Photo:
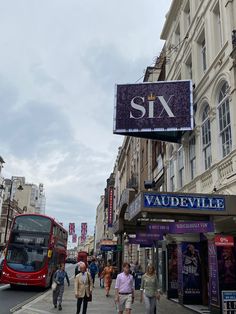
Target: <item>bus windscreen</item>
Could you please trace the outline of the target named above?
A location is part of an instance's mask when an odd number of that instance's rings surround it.
[[[27,215],[29,216],[20,216],[15,219],[15,222],[12,231],[21,231],[40,232],[44,232],[49,233],[51,229],[51,224],[52,224],[50,219],[46,217],[38,216],[33,216]]]

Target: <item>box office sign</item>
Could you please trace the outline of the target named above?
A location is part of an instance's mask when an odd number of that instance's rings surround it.
[[[192,82],[188,80],[184,81],[167,81],[151,83],[129,84],[117,85],[116,94],[116,98],[114,118],[114,133],[123,134],[148,132],[169,131],[180,131],[191,130],[193,127],[192,92]]]

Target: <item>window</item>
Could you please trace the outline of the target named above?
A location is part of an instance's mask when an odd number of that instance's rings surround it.
[[[171,151],[170,158],[170,190],[172,193],[175,189],[175,176],[174,161],[173,150],[173,146]]]
[[[193,180],[196,174],[196,150],[195,141],[195,137],[192,137],[189,141],[189,154],[190,170],[190,174],[191,180]]]
[[[181,147],[178,151],[178,165],[179,181],[179,187],[182,188],[184,184],[184,155],[183,148],[181,145]]]
[[[174,162],[173,157],[170,161],[170,190],[172,193],[175,189],[175,185],[174,180],[175,180],[174,167]]]
[[[230,113],[229,102],[229,98],[227,93],[229,88],[228,84],[229,83],[225,82],[222,87],[219,94],[218,103],[219,120],[220,136],[221,141],[222,153],[223,157],[224,157],[230,153],[232,149],[231,125]]]
[[[222,30],[222,22],[221,18],[219,2],[218,1],[215,7],[214,6],[213,15],[214,29],[214,33],[216,49],[216,54],[222,46],[223,45]]]
[[[175,32],[175,44],[178,45],[180,44],[180,26],[178,23],[178,25]]]
[[[206,55],[206,45],[205,38],[204,38],[201,43],[201,50],[202,66],[204,72],[205,72],[207,68]]]
[[[210,108],[208,104],[206,104],[203,112],[202,119],[202,137],[203,153],[205,170],[207,170],[211,165],[212,160],[211,151],[211,138],[210,121],[209,114]]]
[[[188,79],[192,79],[193,78],[192,71],[192,58],[191,54],[190,54],[186,62],[186,73],[187,71],[186,75]]]
[[[187,31],[191,23],[191,19],[190,4],[188,0],[186,7],[185,5],[185,7],[184,11],[185,15],[185,30]]]

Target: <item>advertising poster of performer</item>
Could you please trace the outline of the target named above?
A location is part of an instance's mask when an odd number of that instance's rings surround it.
[[[168,298],[177,298],[178,296],[178,255],[177,244],[169,244],[168,247]]]
[[[220,289],[223,290],[236,290],[236,253],[235,246],[224,246],[220,247],[217,247],[217,253],[218,265],[219,275]]]
[[[182,251],[183,273],[183,297],[184,303],[188,304],[192,303],[193,304],[201,304],[202,300],[201,290],[201,271],[200,248],[200,243],[182,243]]]

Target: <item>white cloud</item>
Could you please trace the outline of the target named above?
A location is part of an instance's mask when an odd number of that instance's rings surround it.
[[[171,0],[128,0],[89,0],[85,1],[71,0],[56,0],[6,1],[0,0],[0,84],[1,122],[0,126],[1,154],[6,161],[4,176],[23,175],[30,182],[45,184],[47,197],[47,213],[68,224],[69,220],[88,221],[90,233],[92,232],[95,218],[95,210],[100,196],[103,192],[107,178],[112,170],[118,148],[122,141],[121,137],[112,135],[114,92],[114,83],[133,82],[142,76],[144,68],[151,64],[154,56],[160,52],[162,45],[159,38],[165,15],[170,5]]]

